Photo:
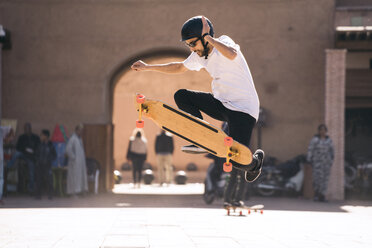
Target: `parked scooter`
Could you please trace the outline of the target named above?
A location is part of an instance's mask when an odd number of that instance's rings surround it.
[[[264,163],[260,177],[254,182],[253,187],[254,191],[258,194],[262,196],[271,196],[275,195],[279,193],[286,193],[290,195],[299,195],[301,191],[303,183],[304,177],[304,172],[303,168],[306,161],[306,155],[298,155],[292,159],[278,165],[270,163]]]

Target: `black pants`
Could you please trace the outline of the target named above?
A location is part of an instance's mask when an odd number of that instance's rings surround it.
[[[132,159],[133,171],[133,182],[136,183],[140,183],[142,178],[142,171],[145,160],[142,158],[134,158]]]
[[[35,176],[36,182],[35,195],[36,197],[40,197],[42,193],[43,185],[44,185],[48,195],[48,197],[52,197],[53,195],[53,181],[52,170],[50,165],[45,165],[37,164],[35,169]]]
[[[192,90],[181,89],[175,93],[174,98],[177,105],[180,109],[202,119],[201,111],[213,118],[228,123],[229,132],[228,135],[240,143],[249,146],[252,132],[256,121],[251,115],[241,112],[228,109],[218,100],[214,98],[212,94],[203,92],[191,91]],[[229,202],[242,200],[245,189],[246,182],[244,178],[244,171],[237,169],[243,166],[233,161],[232,160],[233,168],[230,174],[230,179],[225,192],[225,201]],[[237,180],[239,175],[242,180]]]

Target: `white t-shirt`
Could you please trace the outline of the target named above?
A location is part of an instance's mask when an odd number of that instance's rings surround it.
[[[193,52],[191,54],[183,63],[186,68],[190,70],[198,71],[203,68],[205,68],[213,78],[212,85],[212,92],[214,97],[223,103],[224,106],[229,109],[242,112],[249,114],[257,120],[259,115],[259,100],[250,70],[244,57],[240,50],[240,46],[233,41],[230,37],[224,35],[218,38],[219,41],[237,50],[237,55],[234,60],[230,60],[223,55],[214,47],[207,59],[200,57],[197,53]]]

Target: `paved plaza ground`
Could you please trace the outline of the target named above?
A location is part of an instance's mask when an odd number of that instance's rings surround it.
[[[254,213],[243,217],[235,216],[227,216],[226,211],[221,208],[222,200],[216,200],[212,205],[206,205],[200,195],[203,190],[203,184],[171,185],[167,187],[160,187],[156,185],[144,186],[136,190],[129,184],[116,185],[113,193],[87,196],[83,198],[62,198],[35,200],[27,196],[8,196],[5,200],[5,205],[0,207],[0,248],[31,247],[39,248],[86,247],[118,248],[139,247],[163,248],[178,247],[208,247],[212,248],[259,247],[277,248],[286,247],[338,247],[365,247],[372,248],[372,201],[353,201],[320,203],[304,199],[274,197],[270,198],[252,197],[246,204],[265,204],[264,214]]]

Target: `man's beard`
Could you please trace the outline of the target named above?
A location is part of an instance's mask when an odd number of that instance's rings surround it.
[[[196,53],[201,57],[205,57],[209,52],[209,48],[208,48],[201,50],[197,50]]]

